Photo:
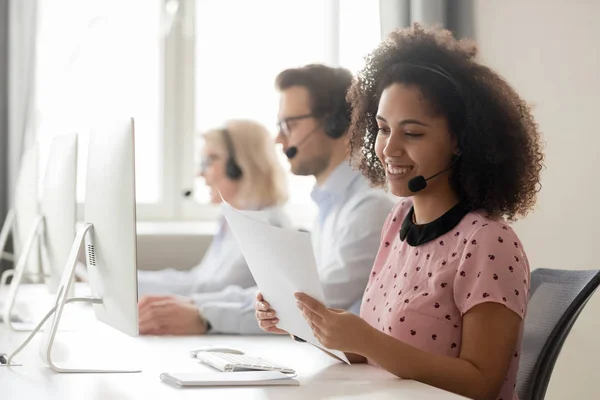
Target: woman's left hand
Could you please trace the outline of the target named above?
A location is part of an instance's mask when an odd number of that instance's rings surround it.
[[[344,352],[360,354],[363,347],[369,340],[368,336],[373,330],[371,326],[358,316],[344,310],[338,309],[328,308],[318,301],[303,293],[296,293],[295,296],[298,301],[298,305],[314,334],[321,344],[327,348]]]

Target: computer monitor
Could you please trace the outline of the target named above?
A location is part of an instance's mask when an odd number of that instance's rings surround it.
[[[92,304],[96,319],[130,336],[138,336],[136,245],[136,213],[135,192],[134,123],[133,118],[104,125],[93,130],[89,143],[84,220],[84,227],[76,235],[60,282],[55,304],[56,310],[50,327],[44,331],[44,337],[41,342],[40,353],[43,361],[57,372],[140,372],[139,368],[128,366],[122,367],[95,358],[78,357],[70,360],[57,361],[52,358],[53,345],[64,306],[67,302],[67,293],[72,285],[79,250],[84,241],[89,283],[92,296],[86,300]],[[91,347],[106,346],[106,353],[111,354],[109,344],[96,340]]]
[[[23,259],[25,263],[23,270],[31,281],[40,281],[42,269],[39,258],[39,253],[35,239],[41,224],[41,219],[39,215],[38,192],[39,179],[38,166],[38,151],[37,144],[35,143],[24,151],[21,160],[12,201],[12,207],[7,214],[0,232],[0,258],[12,262],[13,268],[4,271],[0,277],[0,310],[7,304],[7,298],[10,294],[7,283],[14,273],[19,260]],[[9,318],[5,319],[2,312],[0,312],[0,322],[6,321],[12,328],[12,322],[23,321],[22,316],[13,313]],[[6,252],[6,246],[10,236],[12,239],[13,253]],[[28,239],[32,237],[31,246],[27,249]]]
[[[40,251],[45,281],[50,293],[56,293],[68,256],[75,234],[76,212],[77,149],[77,134],[57,136],[53,139],[50,150],[44,180],[42,186],[39,209],[40,213],[33,223],[34,227],[24,242],[23,250],[16,262],[8,293],[2,311],[3,319],[11,330],[20,331],[32,330],[21,324],[14,324],[12,319],[13,309],[22,280],[27,271],[27,266],[34,253],[34,249]]]
[[[29,236],[31,235],[32,230],[36,229],[35,224],[39,216],[38,201],[38,150],[35,144],[26,150],[23,155],[21,160],[19,172],[17,177],[12,207],[7,214],[3,225],[0,231],[0,259],[6,259],[12,261],[13,265],[16,265]],[[37,249],[33,249],[28,260],[26,270],[30,273],[40,273],[41,271]],[[12,237],[13,247],[13,253],[9,254],[5,251],[7,242],[9,237]],[[4,282],[13,275],[13,270],[9,270],[4,273],[1,280]]]
[[[40,248],[42,265],[45,276],[45,282],[51,294],[57,292],[62,275],[76,231],[77,205],[76,193],[77,181],[77,161],[78,139],[76,134],[56,136],[53,140],[51,147],[41,193],[40,202],[40,210],[44,220],[42,240]]]
[[[38,188],[39,190],[39,150],[37,144],[35,144],[23,154],[18,180],[15,189],[14,203],[15,215],[15,222],[13,234],[14,258],[15,264],[24,252],[24,248],[31,233],[32,229],[35,229],[36,222],[39,217]],[[39,254],[37,246],[31,249],[26,267],[26,272],[32,275],[35,281],[40,279],[41,268]]]

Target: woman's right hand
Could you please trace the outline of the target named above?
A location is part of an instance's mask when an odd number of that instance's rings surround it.
[[[260,327],[264,331],[269,333],[280,334],[289,334],[285,331],[276,327],[276,325],[279,321],[274,310],[271,309],[269,304],[264,299],[261,293],[258,293],[256,297],[255,308],[255,314]]]

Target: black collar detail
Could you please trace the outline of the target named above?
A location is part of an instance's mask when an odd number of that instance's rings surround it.
[[[443,235],[451,230],[462,220],[464,216],[468,214],[469,210],[464,204],[458,203],[443,215],[430,223],[417,225],[413,222],[414,210],[414,205],[409,211],[402,224],[399,234],[401,240],[407,242],[410,246],[415,247],[433,240]]]

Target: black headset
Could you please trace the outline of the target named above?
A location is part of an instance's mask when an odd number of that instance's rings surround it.
[[[222,132],[228,154],[228,158],[226,164],[226,176],[232,180],[238,180],[242,177],[243,173],[241,169],[237,163],[235,159],[235,151],[229,130],[226,127],[220,130]]]
[[[333,139],[337,139],[343,136],[350,126],[351,120],[351,113],[350,106],[344,95],[344,98],[335,97],[334,102],[334,106],[332,110],[324,119],[324,130],[327,135]],[[339,73],[335,70],[336,75]]]

